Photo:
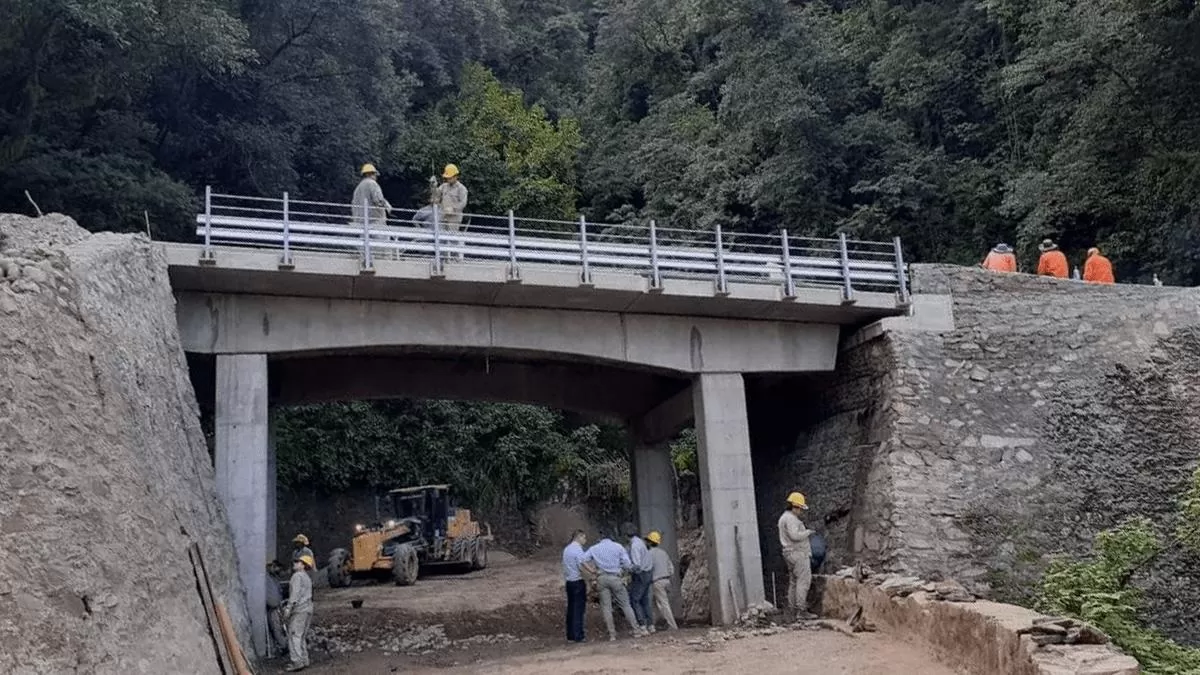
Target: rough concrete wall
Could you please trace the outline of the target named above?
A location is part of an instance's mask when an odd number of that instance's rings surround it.
[[[849,435],[878,441],[872,456],[854,459],[852,443],[843,440],[831,455],[827,445],[802,438],[791,461],[836,467],[857,460],[859,502],[851,509],[852,532],[835,537],[834,547],[887,570],[958,578],[974,590],[1017,601],[1026,600],[1051,553],[1086,551],[1096,532],[1137,514],[1150,517],[1168,532],[1175,520],[1177,499],[1200,454],[1200,290],[1128,286],[1100,287],[1019,275],[999,275],[966,268],[921,265],[913,272],[915,291],[952,295],[955,330],[940,333],[895,329],[842,355],[852,364],[862,349],[891,351],[892,357],[873,360],[866,387],[840,372],[828,395],[833,401],[862,389],[888,411]],[[1200,643],[1200,624],[1193,619],[1200,602],[1200,563],[1173,552],[1158,560],[1139,580],[1147,588],[1148,618],[1175,638]],[[840,509],[845,501],[817,469],[793,473],[819,504],[828,498]],[[845,428],[834,409],[816,428]]]
[[[225,514],[215,497],[212,471],[178,337],[165,260],[157,248],[143,238],[109,234],[90,235],[59,215],[37,220],[0,215],[0,457],[0,643],[0,672],[219,673],[186,548],[197,541],[205,557],[215,595],[227,605],[247,645],[248,625]]]

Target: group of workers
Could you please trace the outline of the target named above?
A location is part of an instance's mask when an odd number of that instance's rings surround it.
[[[279,578],[285,567],[276,560],[267,565],[266,601],[269,636],[278,651],[286,648],[289,658],[288,673],[303,670],[310,665],[307,647],[307,636],[313,613],[313,595],[312,572],[316,567],[315,558],[308,539],[304,534],[298,534],[293,540],[291,575],[288,582],[288,593],[285,601]]]
[[[442,173],[443,181],[439,184],[435,177],[430,177],[429,204],[416,212],[412,218],[413,222],[431,224],[434,220],[433,209],[437,208],[440,214],[439,224],[441,228],[453,232],[460,230],[468,200],[468,190],[460,180],[460,172],[456,164],[447,164]],[[378,181],[379,171],[372,163],[362,165],[360,172],[361,179],[352,196],[352,210],[354,221],[360,224],[364,222],[363,214],[364,208],[372,226],[386,224],[387,215],[394,210],[384,195]]]
[[[1070,277],[1068,259],[1053,240],[1045,239],[1039,246],[1040,255],[1036,271],[1037,275],[1063,279]],[[1088,248],[1081,280],[1089,283],[1108,284],[1115,283],[1112,263],[1107,257],[1103,256],[1097,247]],[[1017,272],[1018,268],[1015,253],[1008,244],[998,243],[987,255],[981,264],[984,269],[999,272]]]
[[[643,539],[631,523],[626,523],[622,529],[628,541],[628,548],[606,536],[586,550],[587,536],[583,530],[576,530],[562,553],[562,565],[566,597],[566,637],[569,642],[585,643],[585,613],[588,596],[586,576],[595,583],[602,615],[610,642],[618,639],[613,614],[613,601],[624,615],[635,639],[656,632],[654,608],[672,631],[678,628],[671,608],[670,595],[674,566],[667,552],[662,547],[662,534],[652,530]],[[650,606],[653,597],[654,609]]]

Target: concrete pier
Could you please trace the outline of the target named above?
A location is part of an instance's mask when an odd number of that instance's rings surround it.
[[[765,599],[759,542],[744,379],[740,373],[699,374],[694,378],[693,389],[705,534],[708,545],[708,565],[712,619],[716,624],[730,624],[737,620],[737,610]]]
[[[261,353],[216,356],[215,443],[215,468],[217,492],[225,507],[231,527],[238,560],[238,568],[246,594],[246,604],[250,616],[254,652],[263,657],[267,651],[267,629],[265,605],[267,555],[276,543],[267,537],[275,507],[269,498],[274,492],[274,476],[269,475],[272,459],[268,399],[267,357]]]
[[[643,536],[654,529],[662,534],[662,547],[676,566],[676,573],[672,579],[672,609],[679,618],[680,603],[678,567],[679,557],[676,527],[676,500],[674,475],[669,448],[665,443],[655,445],[638,444],[631,450],[631,470],[639,531]]]

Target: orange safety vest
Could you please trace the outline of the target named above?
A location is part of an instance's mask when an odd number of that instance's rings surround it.
[[[1111,284],[1115,283],[1112,264],[1110,260],[1099,254],[1095,254],[1086,260],[1083,275],[1083,280],[1090,283]]]
[[[988,270],[999,272],[1016,272],[1017,268],[1015,254],[1011,253],[999,253],[995,251],[990,251],[983,262],[983,267]]]
[[[1067,278],[1069,273],[1068,268],[1068,264],[1065,256],[1060,250],[1051,250],[1041,254],[1039,261],[1037,272],[1038,275],[1047,276],[1063,279]]]

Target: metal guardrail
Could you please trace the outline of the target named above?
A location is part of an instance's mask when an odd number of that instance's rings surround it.
[[[620,270],[648,277],[651,291],[662,289],[664,280],[673,278],[712,279],[717,294],[727,293],[729,281],[782,285],[784,298],[794,298],[797,286],[839,287],[844,303],[854,303],[855,291],[896,292],[898,304],[909,304],[906,268],[899,237],[891,242],[856,241],[841,235],[836,238],[791,237],[786,231],[773,235],[701,231],[662,227],[652,220],[647,227],[586,222],[582,215],[577,222],[517,217],[511,212],[503,216],[464,213],[461,224],[445,222],[439,210],[384,209],[369,206],[295,200],[286,193],[279,199],[214,193],[210,187],[206,188],[204,212],[197,216],[197,235],[204,240],[201,263],[215,263],[214,245],[281,248],[280,269],[292,269],[294,251],[314,251],[354,255],[361,260],[361,273],[373,274],[375,257],[430,260],[432,276],[442,276],[447,262],[507,261],[507,278],[517,283],[523,263],[577,266],[581,285],[590,285],[595,270]]]

